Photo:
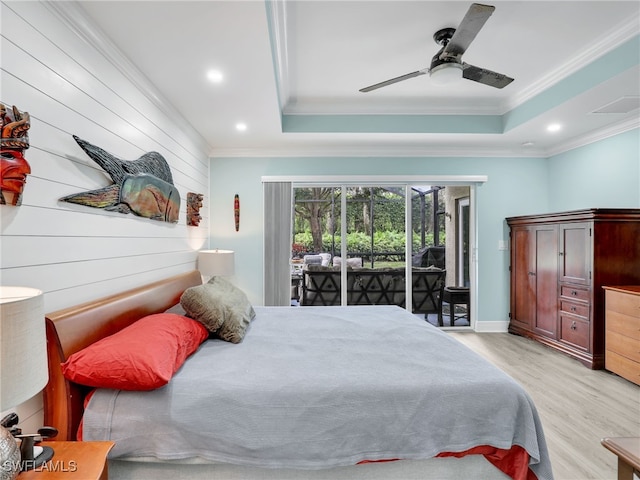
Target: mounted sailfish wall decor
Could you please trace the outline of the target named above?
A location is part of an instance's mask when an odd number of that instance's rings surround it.
[[[180,203],[180,195],[173,183],[172,175],[168,164],[162,155],[156,152],[150,152],[146,153],[136,160],[121,160],[100,148],[81,139],[74,135],[73,137],[86,154],[108,173],[114,183],[110,186],[67,196],[60,199],[62,201],[119,212],[124,214],[131,213],[146,218],[173,223],[177,223],[179,215]]]

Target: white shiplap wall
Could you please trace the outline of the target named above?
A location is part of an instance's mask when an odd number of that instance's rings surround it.
[[[158,95],[154,88],[87,19],[76,3],[2,2],[1,9],[1,53],[0,101],[31,114],[30,147],[24,154],[31,166],[21,206],[0,206],[0,284],[5,285],[23,285],[44,290],[45,311],[49,312],[193,269],[198,249],[208,246],[209,228],[209,146],[173,108]],[[61,202],[57,199],[67,195],[108,185],[113,182],[77,145],[71,135],[76,135],[123,159],[132,160],[149,151],[158,151],[168,160],[181,200],[179,223],[174,224]],[[187,191],[205,194],[200,227],[186,227],[186,203]]]
[[[32,124],[29,134],[31,147],[24,153],[32,168],[20,207],[0,206],[2,227],[0,280],[3,285],[26,285],[42,289],[45,293],[45,310],[51,311],[191,269],[195,266],[195,251],[208,243],[208,146],[183,119],[161,100],[153,88],[89,22],[77,5],[67,3],[7,2],[2,4],[1,84],[0,101],[30,113]],[[180,220],[173,224],[58,201],[65,195],[109,185],[113,182],[76,144],[71,135],[76,135],[124,159],[132,160],[149,151],[158,151],[167,159],[181,197]],[[205,193],[200,227],[186,227],[186,192]]]

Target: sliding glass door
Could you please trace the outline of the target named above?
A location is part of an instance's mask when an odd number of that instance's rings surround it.
[[[356,177],[344,176],[279,176],[263,178],[263,184],[278,182],[289,185],[291,200],[287,206],[276,204],[283,211],[275,216],[270,212],[274,207],[265,189],[265,305],[290,305],[312,305],[396,304],[438,326],[473,326],[474,320],[477,270],[475,257],[477,233],[475,195],[477,186],[487,181],[486,176],[394,177],[393,183],[385,183],[374,176]],[[444,288],[440,290],[432,285],[433,276],[444,277]],[[372,269],[377,278],[371,283],[363,279]],[[282,268],[284,279],[268,272]],[[308,283],[304,271],[313,272],[313,282]],[[285,254],[271,247],[283,244]],[[364,286],[366,295],[356,291]],[[290,219],[280,224],[283,215]],[[404,221],[404,231],[397,226]]]
[[[294,185],[292,191],[291,282],[291,304],[297,306],[320,305],[400,305],[436,325],[470,325],[469,304],[450,304],[446,303],[445,287],[469,287],[470,241],[469,186],[392,184]],[[460,299],[460,292],[456,291],[456,299]]]

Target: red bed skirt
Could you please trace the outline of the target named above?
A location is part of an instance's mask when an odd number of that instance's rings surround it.
[[[537,480],[537,476],[529,469],[529,455],[525,449],[517,445],[513,446],[507,450],[486,445],[482,445],[460,452],[441,452],[436,457],[453,457],[460,458],[469,455],[482,455],[497,468],[514,480]],[[357,464],[393,461],[400,459],[388,459],[390,460],[372,461],[362,461]]]

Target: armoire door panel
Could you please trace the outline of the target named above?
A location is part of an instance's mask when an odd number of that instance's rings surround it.
[[[511,240],[512,244],[512,290],[515,292],[511,299],[512,303],[511,308],[511,320],[529,329],[533,326],[535,314],[535,282],[532,273],[534,266],[532,262],[533,255],[532,246],[532,241],[533,237],[529,228],[522,229],[514,229]]]
[[[591,225],[588,221],[581,223],[571,223],[560,226],[561,243],[560,248],[560,281],[565,282],[586,285],[590,283],[590,235]]]
[[[558,245],[557,228],[553,226],[536,228],[535,243],[535,269],[536,297],[535,330],[545,334],[552,338],[556,338],[558,317],[557,297],[558,285],[557,279],[558,259]]]

